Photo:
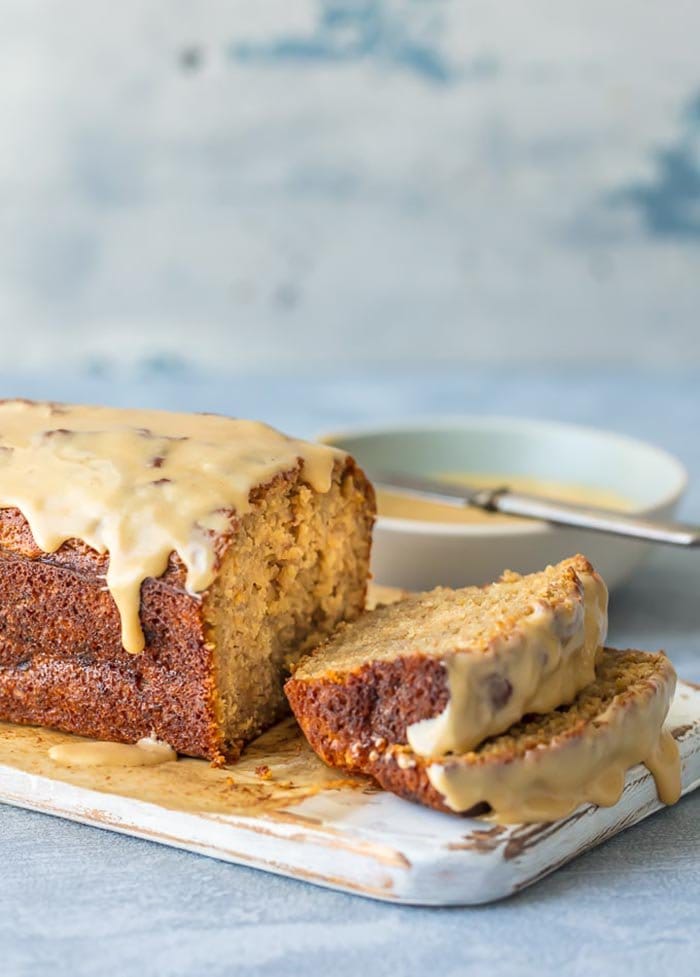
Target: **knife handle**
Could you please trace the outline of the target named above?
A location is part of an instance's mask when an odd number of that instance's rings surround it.
[[[682,524],[647,519],[603,509],[573,505],[504,489],[483,494],[477,503],[487,509],[509,515],[540,519],[556,525],[573,527],[625,537],[685,547],[700,546],[700,528]]]

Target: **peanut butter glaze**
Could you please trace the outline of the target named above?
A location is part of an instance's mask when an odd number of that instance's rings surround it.
[[[138,654],[145,645],[139,617],[141,583],[147,578],[163,575],[172,553],[177,553],[187,570],[186,587],[192,595],[204,591],[214,580],[217,562],[216,539],[231,528],[232,519],[251,509],[250,490],[302,465],[302,475],[315,491],[325,493],[330,487],[334,463],[346,454],[336,449],[292,439],[262,423],[218,416],[66,405],[17,400],[0,402],[0,508],[17,508],[27,520],[38,547],[50,554],[71,538],[80,540],[98,552],[110,554],[106,582],[120,614],[124,649]]]
[[[50,747],[48,753],[50,759],[62,765],[82,768],[95,767],[130,767],[153,766],[178,760],[176,752],[166,743],[153,738],[144,738],[133,744],[129,744],[81,739],[76,739]]]

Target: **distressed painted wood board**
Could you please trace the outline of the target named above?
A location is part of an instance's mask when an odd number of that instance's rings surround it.
[[[61,767],[48,758],[49,746],[73,738],[54,731],[0,724],[0,801],[364,896],[403,904],[448,905],[485,903],[512,894],[542,878],[581,853],[660,809],[652,778],[642,765],[630,770],[621,802],[609,809],[583,806],[566,819],[550,824],[499,826],[484,820],[462,818],[420,808],[381,791],[365,778],[347,778],[324,766],[309,749],[292,720],[286,720],[250,746],[240,763],[217,771],[204,761],[184,759],[157,767],[82,769]],[[680,745],[684,794],[700,785],[700,688],[681,682],[667,722]]]

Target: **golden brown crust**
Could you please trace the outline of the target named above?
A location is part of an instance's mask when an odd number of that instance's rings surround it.
[[[372,662],[353,673],[337,676],[329,675],[325,680],[310,682],[290,678],[285,685],[285,691],[293,711],[313,749],[329,764],[352,770],[363,769],[359,758],[373,749],[378,738],[390,743],[406,743],[406,728],[413,723],[440,713],[446,706],[449,696],[444,665],[435,658],[416,655],[389,662]]]
[[[0,632],[0,718],[14,722],[45,725],[97,738],[133,742],[154,732],[180,752],[214,758],[220,751],[220,736],[213,718],[212,649],[205,643],[201,601],[158,580],[147,580],[142,587],[141,618],[147,643],[143,653],[133,656],[122,649],[119,616],[102,580],[87,565],[87,553],[80,569],[16,555],[5,550],[0,555]]]
[[[69,540],[53,555],[39,550],[24,517],[15,509],[1,509],[0,514],[0,719],[18,723],[44,725],[95,738],[132,742],[153,732],[181,753],[222,761],[223,738],[217,720],[213,648],[206,633],[205,612],[207,593],[194,597],[184,590],[184,566],[174,554],[163,577],[146,580],[142,586],[140,616],[147,643],[143,652],[133,656],[122,648],[119,615],[103,580],[109,560],[78,540]],[[343,467],[362,488],[368,501],[366,530],[369,535],[374,508],[372,487],[350,458]],[[236,519],[232,517],[231,532],[217,539],[218,558],[235,542]],[[242,744],[228,745],[226,755],[233,760]],[[290,480],[299,476],[296,470],[277,477]],[[255,489],[251,497],[265,493],[265,486]]]
[[[411,767],[400,767],[393,756],[380,756],[375,760],[366,759],[362,769],[366,773],[374,778],[383,789],[389,791],[406,800],[444,812],[454,814],[446,804],[444,798],[430,783],[425,766],[421,763]],[[475,816],[488,810],[488,806],[480,805],[462,813],[465,816]]]

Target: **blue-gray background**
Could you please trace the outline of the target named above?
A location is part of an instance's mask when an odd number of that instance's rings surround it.
[[[440,361],[700,362],[700,8],[690,0],[527,0],[152,0],[103,5],[82,0],[0,0],[0,338],[5,356],[18,371],[67,364],[90,373],[215,370],[230,373],[372,358],[385,363]]]
[[[157,0],[0,0],[0,394],[218,411],[260,417],[302,436],[343,424],[424,413],[477,412],[548,417],[611,428],[655,441],[682,457],[692,479],[682,513],[700,522],[700,9],[697,2],[646,0]],[[0,805],[0,974],[12,977],[261,975],[267,977],[382,975],[601,977],[696,977],[700,957],[699,792],[584,856],[513,900],[483,909],[429,910],[386,906]],[[696,554],[659,550],[634,580],[611,596],[611,640],[621,645],[665,646],[682,676],[700,681],[700,562]]]

